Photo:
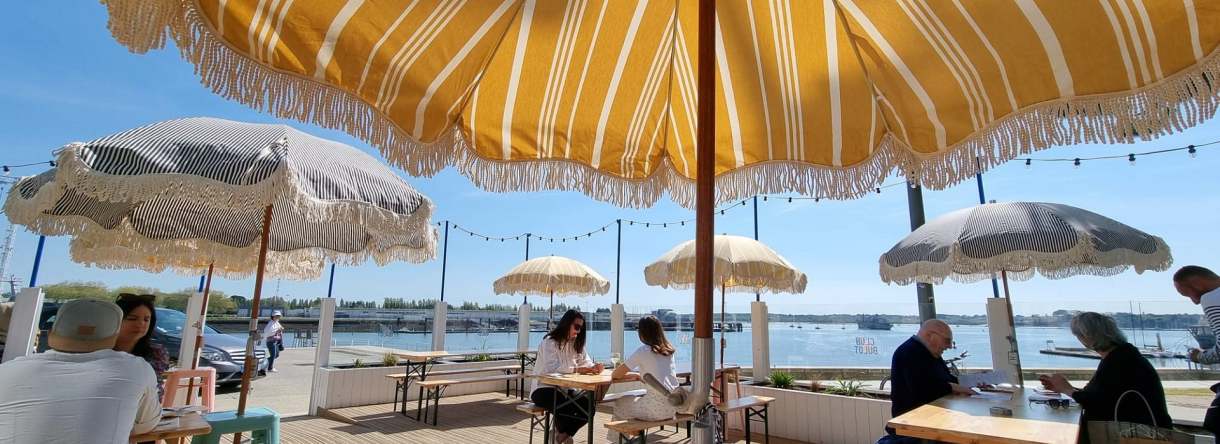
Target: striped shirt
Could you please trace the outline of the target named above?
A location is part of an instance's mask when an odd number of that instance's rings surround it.
[[[1213,334],[1220,333],[1220,288],[1201,295],[1200,304],[1211,328]],[[1215,364],[1220,363],[1220,342],[1215,346],[1199,354],[1198,358],[1198,362],[1204,364]]]

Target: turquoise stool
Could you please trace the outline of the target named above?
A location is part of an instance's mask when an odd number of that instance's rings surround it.
[[[244,416],[238,417],[235,411],[227,411],[208,413],[203,415],[212,428],[210,433],[193,438],[191,442],[195,444],[220,444],[222,436],[236,433],[249,431],[252,444],[279,444],[279,425],[280,419],[279,414],[268,408],[247,408]]]

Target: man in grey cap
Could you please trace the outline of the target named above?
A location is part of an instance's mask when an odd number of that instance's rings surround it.
[[[122,310],[112,302],[86,298],[70,301],[60,306],[57,317],[48,335],[49,350],[45,353],[20,357],[0,366],[0,442],[27,443],[128,443],[130,435],[148,432],[155,428],[161,417],[155,375],[151,367],[141,358],[113,350],[123,317]]]

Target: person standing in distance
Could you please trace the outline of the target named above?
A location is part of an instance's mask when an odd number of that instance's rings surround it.
[[[1173,278],[1175,289],[1183,296],[1187,297],[1195,304],[1201,306],[1213,334],[1220,333],[1220,277],[1214,272],[1201,266],[1189,265],[1181,268],[1174,274]],[[1220,396],[1217,396],[1207,410],[1202,428],[1220,437]],[[1220,343],[1208,350],[1200,348],[1191,349],[1189,357],[1190,361],[1202,364],[1215,364],[1220,363]],[[1212,391],[1220,394],[1220,382],[1211,387]]]
[[[282,332],[284,329],[279,321],[283,314],[278,310],[272,312],[270,319],[266,325],[263,334],[268,352],[268,359],[267,372],[278,372],[274,368],[274,363],[283,349],[283,343]]]

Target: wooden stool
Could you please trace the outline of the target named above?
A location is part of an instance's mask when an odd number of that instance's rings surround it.
[[[208,367],[196,369],[178,369],[165,372],[163,407],[175,407],[176,396],[179,388],[188,387],[192,384],[201,390],[200,405],[207,407],[206,413],[214,410],[215,387],[215,369]],[[189,393],[184,402],[189,403],[192,397]],[[180,382],[185,379],[191,382],[184,384]],[[199,383],[195,382],[198,377]]]
[[[278,413],[266,408],[248,408],[243,416],[237,416],[236,411],[227,411],[210,413],[202,415],[213,429],[210,433],[195,438],[191,443],[195,444],[220,444],[222,436],[239,432],[251,432],[251,444],[279,444],[279,428],[280,418]]]

